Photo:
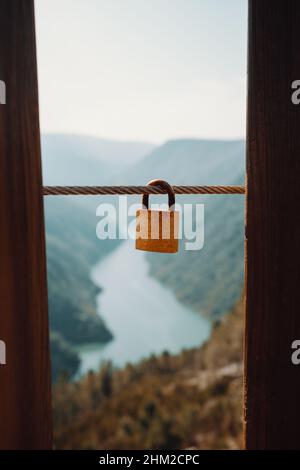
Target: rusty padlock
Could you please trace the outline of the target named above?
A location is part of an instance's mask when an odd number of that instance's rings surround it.
[[[159,186],[166,189],[168,193],[168,201],[169,209],[168,211],[156,210],[149,210],[149,194],[144,194],[142,199],[143,209],[137,210],[136,215],[136,249],[146,251],[165,253],[176,253],[178,249],[179,217],[179,212],[174,210],[175,200],[175,194],[171,185],[164,180],[156,179],[149,182],[147,185],[154,186]]]

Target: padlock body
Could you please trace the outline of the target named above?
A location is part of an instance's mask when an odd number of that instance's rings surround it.
[[[136,211],[136,249],[145,251],[165,253],[176,253],[178,249],[179,221],[179,211],[159,211],[142,209]]]

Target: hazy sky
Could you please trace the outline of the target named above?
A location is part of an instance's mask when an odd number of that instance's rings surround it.
[[[246,78],[247,0],[35,0],[38,55],[41,126],[43,132],[70,132],[126,140],[143,140],[158,143],[171,138],[186,137],[208,138],[212,137],[227,138],[243,137],[245,133]]]

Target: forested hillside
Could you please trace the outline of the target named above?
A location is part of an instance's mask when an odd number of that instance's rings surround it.
[[[60,372],[67,372],[70,377],[76,372],[79,364],[79,358],[73,346],[83,343],[92,342],[106,343],[113,336],[96,312],[96,297],[98,290],[90,279],[91,268],[104,256],[116,247],[119,241],[99,241],[96,236],[97,219],[94,211],[100,199],[81,198],[47,197],[45,201],[45,208],[47,243],[48,290],[51,336],[52,378],[56,380]],[[109,184],[110,179],[123,168],[139,160],[148,152],[153,149],[153,145],[147,143],[121,142],[76,135],[48,134],[42,136],[43,179],[45,185],[78,185]],[[89,213],[85,208],[92,209]]]
[[[65,370],[71,375],[75,372],[78,366],[79,360],[72,346],[89,342],[99,342],[104,343],[112,339],[112,334],[107,328],[100,316],[96,314],[96,295],[98,291],[90,278],[90,271],[93,265],[113,248],[112,244],[107,245],[104,241],[100,242],[96,237],[95,229],[96,225],[96,218],[79,206],[71,203],[64,198],[50,198],[46,198],[45,207],[47,250],[48,288],[50,323],[51,332],[56,333],[51,335],[53,380],[55,380],[60,371]]]
[[[57,449],[183,449],[187,448],[208,449],[236,449],[242,447],[242,354],[244,315],[243,302],[240,302],[231,313],[216,324],[210,339],[203,347],[187,350],[176,356],[171,356],[167,352],[158,357],[151,357],[136,365],[128,365],[125,369],[115,371],[108,363],[97,373],[91,373],[76,383],[69,383],[63,379],[55,386],[53,397],[54,403],[55,441]]]
[[[181,203],[204,204],[204,248],[199,251],[186,251],[183,242],[177,255],[147,254],[152,274],[173,289],[179,300],[197,310],[216,318],[228,311],[237,301],[241,294],[243,283],[244,258],[243,254],[244,238],[244,195],[200,195],[198,196],[177,196],[175,200]],[[143,184],[154,178],[161,178],[177,185],[243,185],[245,170],[245,141],[191,140],[183,139],[168,142],[157,148],[128,172],[128,179],[131,183]],[[155,202],[166,199],[153,197],[149,200]]]

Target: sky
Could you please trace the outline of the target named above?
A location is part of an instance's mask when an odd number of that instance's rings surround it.
[[[73,133],[120,140],[146,141],[158,144],[173,138],[240,138],[245,136],[246,82],[247,0],[35,0],[41,130],[45,132]]]

